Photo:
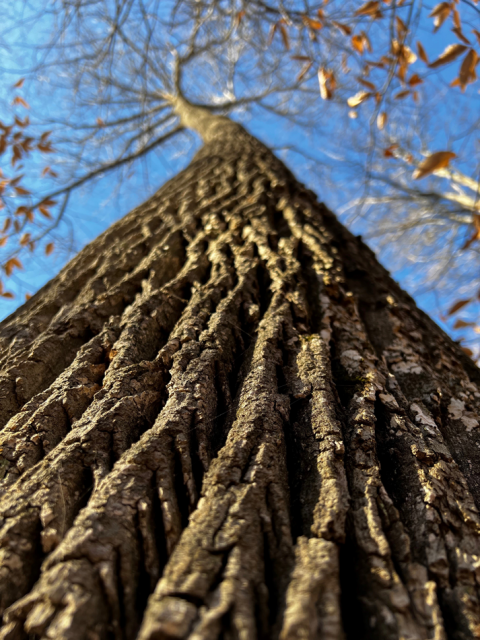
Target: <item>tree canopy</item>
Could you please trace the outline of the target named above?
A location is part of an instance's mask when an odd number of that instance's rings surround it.
[[[424,292],[424,303],[432,313],[443,312],[446,325],[476,355],[480,219],[478,212],[478,85],[476,71],[480,49],[480,10],[475,1],[465,0],[426,5],[419,1],[301,2],[226,1],[92,0],[33,2],[24,0],[9,7],[0,37],[5,61],[2,71],[2,159],[0,229],[1,296],[14,307],[28,289],[29,265],[45,254],[62,260],[98,231],[79,233],[78,196],[99,184],[118,195],[118,202],[132,204],[133,194],[148,172],[167,176],[186,163],[199,141],[182,126],[172,106],[175,96],[182,95],[195,104],[245,123],[277,152],[286,156],[296,172],[380,252],[381,259],[413,291]]]

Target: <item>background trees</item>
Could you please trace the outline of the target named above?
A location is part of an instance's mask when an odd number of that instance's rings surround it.
[[[244,122],[287,159],[333,208],[342,210],[352,226],[382,249],[385,262],[412,287],[425,293],[423,300],[433,310],[447,311],[456,302],[475,298],[478,253],[476,239],[476,156],[477,89],[474,83],[478,46],[478,12],[475,3],[453,2],[427,7],[418,2],[329,2],[325,3],[203,2],[101,2],[23,3],[21,13],[16,6],[4,31],[3,43],[9,47],[9,68],[4,70],[4,105],[14,102],[18,121],[3,139],[9,145],[3,155],[5,180],[27,173],[17,184],[6,183],[2,225],[8,225],[2,238],[3,293],[20,289],[18,261],[26,266],[48,251],[61,260],[100,229],[95,220],[83,220],[74,199],[95,180],[106,179],[90,206],[97,210],[106,193],[118,193],[117,207],[125,211],[136,202],[134,194],[150,170],[152,189],[158,185],[157,174],[173,175],[199,142],[180,128],[165,96],[175,91],[175,83],[180,81],[187,96],[215,112],[229,113]],[[424,158],[439,150],[457,155],[443,173],[414,181],[411,175]],[[474,340],[476,305],[465,306],[459,323],[474,322],[472,327],[458,327],[468,340]],[[27,149],[40,142],[45,150],[35,157]],[[21,137],[12,145],[15,134],[34,138],[23,147]],[[28,113],[33,123],[22,127]],[[7,273],[18,280],[8,285]],[[454,46],[442,59],[442,52],[450,45]],[[23,77],[24,84],[11,89]]]

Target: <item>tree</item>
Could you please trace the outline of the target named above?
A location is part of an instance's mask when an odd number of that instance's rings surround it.
[[[451,638],[461,640],[480,636],[480,606],[476,576],[480,554],[480,449],[478,369],[391,279],[370,250],[338,222],[265,146],[232,121],[178,97],[170,99],[184,126],[196,129],[206,142],[189,167],[82,251],[61,273],[0,325],[3,350],[2,375],[2,481],[0,545],[1,568],[2,640],[21,638],[211,639],[216,638]]]

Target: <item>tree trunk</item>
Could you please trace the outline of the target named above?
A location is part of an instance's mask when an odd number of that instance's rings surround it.
[[[226,119],[213,118],[202,131],[206,143],[189,167],[82,251],[54,279],[1,325],[1,403],[0,598],[3,615],[0,639],[112,640],[313,639],[480,639],[480,485],[479,370],[391,279],[375,258],[260,142]]]

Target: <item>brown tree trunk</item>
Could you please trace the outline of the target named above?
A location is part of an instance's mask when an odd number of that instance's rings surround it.
[[[369,249],[343,227],[262,144],[225,118],[207,119],[198,126],[207,142],[189,167],[81,252],[59,275],[1,325],[1,400],[0,599],[3,616],[0,639],[104,640],[321,639],[480,639],[480,442],[478,369],[390,278]]]

